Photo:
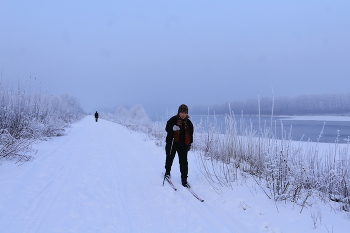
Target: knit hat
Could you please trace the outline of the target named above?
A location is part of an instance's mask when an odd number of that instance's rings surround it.
[[[178,113],[183,112],[188,113],[188,109],[187,105],[183,104],[182,104],[179,106]]]

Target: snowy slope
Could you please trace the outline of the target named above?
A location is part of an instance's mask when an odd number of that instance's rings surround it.
[[[196,166],[196,153],[189,152],[189,181],[194,189],[205,201],[203,203],[194,198],[187,190],[180,185],[180,177],[176,156],[173,167],[172,179],[179,191],[174,191],[168,184],[162,185],[161,173],[164,169],[164,149],[158,147],[143,134],[131,132],[125,127],[101,119],[96,123],[91,115],[70,127],[68,135],[34,145],[38,151],[33,162],[29,162],[19,167],[12,162],[7,162],[0,166],[0,231],[4,233],[11,232],[127,232],[230,232],[234,233],[277,232],[332,232],[337,233],[348,232],[350,223],[345,214],[332,212],[324,205],[313,215],[321,215],[322,220],[315,230],[310,214],[313,210],[305,210],[300,214],[300,208],[293,208],[290,204],[280,203],[277,206],[255,187],[238,183],[231,189],[223,188],[223,194],[219,194],[212,189]]]

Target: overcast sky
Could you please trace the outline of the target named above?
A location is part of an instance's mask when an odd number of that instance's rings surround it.
[[[254,1],[228,0],[224,1],[160,0],[121,1],[113,0],[51,0],[0,0],[0,56],[1,74],[4,79],[37,77],[41,82],[42,88],[55,95],[69,94],[77,97],[86,111],[98,110],[103,106],[108,107],[141,104],[149,111],[156,111],[162,114],[166,108],[174,109],[184,102],[190,106],[197,104],[207,105],[229,101],[251,99],[260,96],[272,96],[272,87],[276,96],[296,96],[302,94],[348,93],[350,85],[350,0],[328,0]]]

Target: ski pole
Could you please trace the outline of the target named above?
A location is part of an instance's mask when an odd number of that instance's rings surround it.
[[[172,140],[171,149],[170,147],[170,152],[169,157],[171,155],[172,151],[173,144],[174,140],[174,137]],[[165,175],[164,174],[163,185],[164,186],[165,179]]]

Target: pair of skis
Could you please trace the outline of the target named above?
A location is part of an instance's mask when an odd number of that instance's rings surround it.
[[[186,186],[185,188],[197,199],[202,202],[204,202],[204,200],[199,197],[191,188],[190,186]],[[177,189],[173,183],[172,183],[171,179],[167,176],[166,177],[163,173],[164,178],[163,183],[163,187],[164,185],[165,180],[167,181],[172,188],[176,191]]]

